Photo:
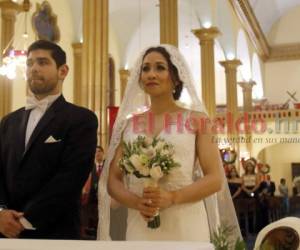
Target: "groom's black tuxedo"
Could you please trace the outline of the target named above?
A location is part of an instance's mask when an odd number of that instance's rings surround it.
[[[94,157],[97,140],[97,118],[91,111],[66,102],[61,95],[49,108],[39,122],[32,135],[25,149],[25,133],[30,110],[20,109],[3,118],[0,125],[0,204],[7,206],[7,208],[23,212],[25,217],[38,229],[34,231],[25,230],[21,233],[20,238],[50,238],[66,239],[79,238],[79,206],[81,190],[94,163]]]

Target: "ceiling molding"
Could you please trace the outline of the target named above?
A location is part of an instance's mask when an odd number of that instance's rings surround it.
[[[247,33],[249,37],[253,43],[258,53],[262,58],[263,60],[267,60],[270,54],[270,47],[264,34],[255,15],[253,10],[248,0],[229,0],[235,12],[239,18]]]
[[[296,60],[300,60],[300,43],[287,44],[277,45],[270,46],[264,34],[258,21],[250,4],[248,0],[229,0],[234,10],[241,22],[249,37],[258,53],[263,61],[273,62],[277,61]]]

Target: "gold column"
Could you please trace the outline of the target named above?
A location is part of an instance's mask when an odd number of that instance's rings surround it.
[[[243,91],[243,95],[244,115],[248,115],[248,113],[252,111],[252,90],[254,85],[256,85],[257,84],[253,81],[246,81],[242,82],[238,82],[239,86],[241,86],[241,87]],[[251,130],[246,133],[245,132],[246,142],[247,140],[246,145],[247,150],[250,154],[251,156],[252,148],[252,135]],[[252,125],[251,124],[249,121],[248,127]]]
[[[1,51],[0,60],[2,60],[2,54],[9,51],[10,48],[12,48],[13,39],[15,31],[15,27],[16,16],[18,12],[22,11],[22,6],[9,0],[5,0],[0,2],[1,16]],[[4,76],[0,76],[0,119],[12,110],[12,81]]]
[[[231,60],[221,61],[220,64],[225,68],[226,80],[226,92],[227,108],[227,112],[231,112],[233,115],[237,115],[238,108],[237,101],[237,67],[242,64],[240,60],[234,59],[235,60]]]
[[[244,108],[244,112],[251,112],[252,110],[252,90],[254,85],[256,85],[257,84],[253,81],[249,81],[247,82],[238,82],[239,86],[242,88],[243,92],[243,98]]]
[[[178,47],[178,5],[177,0],[160,0],[159,5],[160,3],[160,43],[163,44],[171,44],[177,47]]]
[[[82,87],[81,104],[92,110],[98,115],[99,121],[99,143],[105,148],[108,142],[107,109],[108,89],[109,69],[108,58],[109,60],[108,49],[108,0],[83,0],[83,36],[82,59]]]
[[[82,103],[81,99],[82,85],[82,43],[73,43],[72,45],[73,49],[74,63],[74,79],[73,98],[73,103],[77,105],[81,105]]]
[[[239,156],[239,145],[237,142],[238,136],[239,136],[238,132],[235,127],[235,123],[237,119],[238,115],[237,93],[237,68],[240,64],[241,66],[241,61],[236,59],[232,60],[228,60],[219,62],[225,68],[226,80],[226,91],[227,113],[227,118],[229,114],[231,114],[233,125],[232,123],[232,127],[226,129],[229,129],[227,130],[228,136],[232,143],[231,144],[238,154]]]
[[[192,31],[196,37],[200,40],[201,52],[201,60],[202,94],[202,99],[206,107],[208,113],[211,118],[215,115],[216,108],[215,85],[215,74],[214,51],[214,40],[220,33],[217,27],[207,28],[197,29]]]
[[[121,87],[120,85],[121,92],[120,90],[121,101],[122,101],[124,94],[127,84],[129,75],[130,75],[130,71],[125,69],[121,69],[119,71],[120,79],[120,83]]]

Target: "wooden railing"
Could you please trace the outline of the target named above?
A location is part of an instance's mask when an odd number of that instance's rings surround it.
[[[259,111],[245,112],[239,111],[237,116],[233,122],[237,121],[239,119],[243,119],[245,122],[245,118],[250,122],[254,120],[262,120],[266,122],[270,122],[275,121],[278,119],[283,120],[296,121],[300,123],[300,110],[292,109],[290,110],[269,110]],[[217,119],[219,123],[224,125],[225,126],[228,122],[228,120],[233,119],[234,119],[232,114],[230,113],[223,112],[221,113],[217,113],[213,120],[216,121]]]

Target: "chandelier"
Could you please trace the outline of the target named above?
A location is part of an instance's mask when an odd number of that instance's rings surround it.
[[[19,50],[11,49],[10,51],[9,49],[8,55],[5,55],[2,62],[2,66],[0,68],[0,74],[7,77],[9,79],[15,79],[16,75],[17,69],[19,66],[22,70],[23,69],[26,67],[26,61],[27,57],[26,52],[25,50]]]
[[[17,74],[18,68],[21,69],[22,72],[25,76],[25,71],[27,55],[25,48],[24,50],[14,49],[12,46],[14,36],[11,40],[3,51],[2,64],[0,67],[0,75],[6,76],[9,79],[15,79]],[[30,4],[29,0],[24,0],[21,6],[23,11],[25,15],[24,28],[24,32],[22,36],[23,40],[23,45],[26,45],[28,36],[27,29],[27,14],[30,8]],[[15,2],[17,1],[12,1]]]

